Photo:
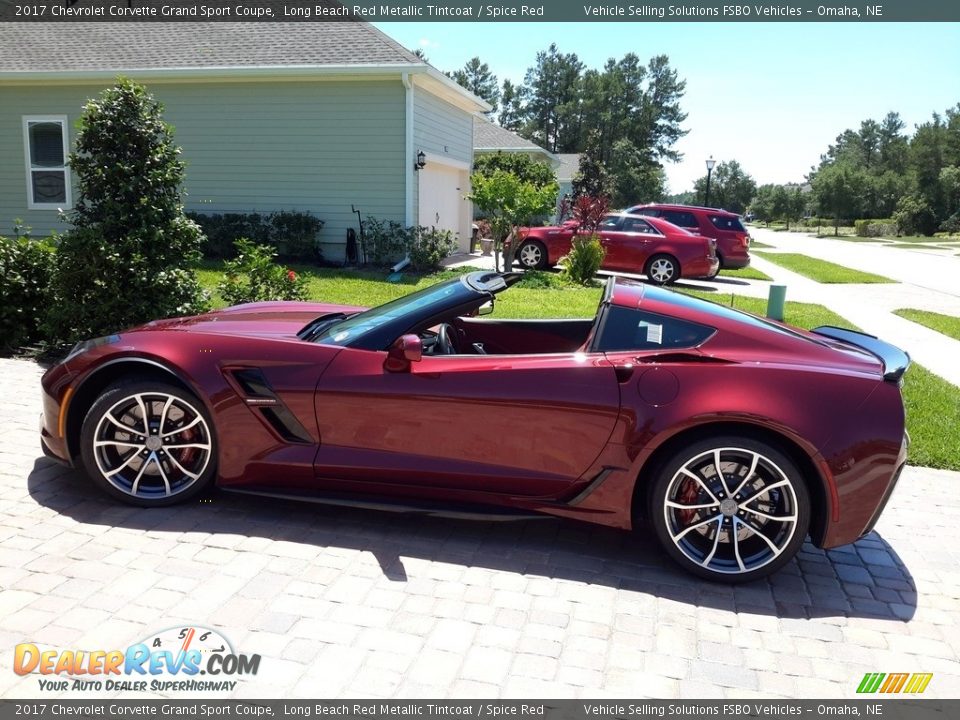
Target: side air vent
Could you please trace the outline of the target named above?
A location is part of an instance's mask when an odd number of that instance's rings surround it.
[[[271,387],[260,369],[254,368],[230,369],[230,374],[241,391],[244,400],[278,436],[287,442],[313,444],[313,439],[296,417],[284,404]]]

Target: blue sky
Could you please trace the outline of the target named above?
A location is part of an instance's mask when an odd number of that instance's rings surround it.
[[[471,57],[478,54],[501,80],[521,81],[537,52],[555,41],[562,52],[575,52],[588,67],[601,67],[607,58],[633,51],[643,59],[665,53],[688,84],[682,106],[689,115],[685,126],[691,132],[677,144],[685,159],[666,168],[671,192],[687,190],[704,171],[704,160],[711,154],[718,160],[737,159],[759,183],[800,181],[839,133],[867,118],[881,119],[889,110],[899,111],[909,128],[960,102],[960,24],[872,23],[479,23],[376,23],[379,28],[409,48],[423,47],[431,63],[443,70],[459,68]]]

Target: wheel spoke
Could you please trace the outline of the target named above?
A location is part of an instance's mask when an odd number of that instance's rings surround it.
[[[124,462],[118,467],[108,472],[104,473],[105,477],[110,478],[117,474],[126,468],[134,459],[138,457],[139,453],[133,451]]]
[[[149,435],[149,419],[147,409],[142,396],[138,394],[135,397],[142,414],[142,421],[144,429],[143,432],[144,435]]]
[[[112,412],[107,412],[103,417],[120,428],[125,432],[133,434],[143,434],[133,426],[126,425],[112,415]]]
[[[201,416],[198,414],[193,420],[186,425],[176,429],[172,431],[161,435],[164,438],[181,433],[193,427],[201,422],[202,420]]]
[[[789,485],[789,481],[785,480],[781,480],[772,484],[764,486],[749,498],[745,499],[739,504],[742,506],[746,505],[768,492],[770,490],[780,487]]]
[[[202,443],[187,443],[183,444],[170,444],[162,446],[167,450],[176,449],[197,448],[206,450],[210,450],[210,445]]]
[[[783,516],[771,515],[758,510],[746,507],[742,507],[741,509],[752,514],[765,519],[782,522],[797,522],[797,514]]]
[[[680,472],[695,480],[709,495],[718,505],[720,499],[713,493],[700,476],[690,471],[685,467],[681,468]]]
[[[712,508],[717,506],[716,502],[697,504],[684,504],[671,501],[667,501],[666,505],[672,508],[686,510],[692,510]]]
[[[711,551],[703,561],[701,565],[705,567],[711,562],[718,548],[723,518],[719,516],[716,518],[717,522],[717,527],[715,531],[715,535],[713,545]]]
[[[168,478],[163,468],[162,463],[159,458],[154,455],[154,461],[158,469],[160,475],[164,483],[165,489],[165,494],[170,497],[171,494],[171,486]]]
[[[737,488],[730,493],[733,497],[737,495],[754,475],[760,458],[759,454],[754,452],[752,455],[752,459],[751,464],[746,474],[741,482],[737,487]]]
[[[131,494],[136,495],[137,493],[140,481],[145,470],[151,461],[156,461],[156,454],[151,452],[140,468],[131,486]]]
[[[738,522],[749,530],[755,535],[764,540],[774,553],[774,557],[778,556],[782,551],[779,547],[764,534],[749,524],[738,520]]]
[[[94,442],[94,446],[97,447],[112,446],[136,448],[140,450],[146,449],[142,443],[136,443],[114,440],[100,440]]]
[[[722,518],[721,514],[706,519],[689,526],[677,534],[671,536],[674,542],[678,542],[690,532],[696,529]]]
[[[721,466],[721,451],[719,448],[714,450],[713,457],[714,455],[714,464],[718,479],[724,489],[729,493],[729,489],[726,483]]]
[[[165,422],[166,422],[167,416],[169,409],[172,404],[174,399],[172,396],[168,396],[168,397],[162,409],[160,417],[159,425],[157,430],[158,434],[162,435]]]
[[[185,475],[189,477],[194,480],[199,479],[199,474],[194,473],[186,469],[176,458],[173,454],[167,452],[167,456],[174,465]]]
[[[733,525],[732,538],[735,558],[741,572],[745,571],[746,568],[739,551],[738,526],[740,524],[744,524],[735,517],[734,516],[732,524]]]

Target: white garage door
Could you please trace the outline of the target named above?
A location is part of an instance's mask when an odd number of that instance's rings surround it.
[[[464,230],[469,204],[462,198],[468,191],[465,186],[466,172],[455,168],[428,161],[427,166],[418,172],[419,190],[419,225],[447,230],[453,233],[461,249],[468,247],[469,237],[464,237]]]

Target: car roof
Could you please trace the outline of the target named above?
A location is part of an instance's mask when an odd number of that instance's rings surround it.
[[[630,212],[638,208],[653,208],[683,210],[694,210],[704,212],[709,212],[739,217],[739,214],[719,208],[678,204],[662,203],[647,203],[629,207],[625,212]]]

